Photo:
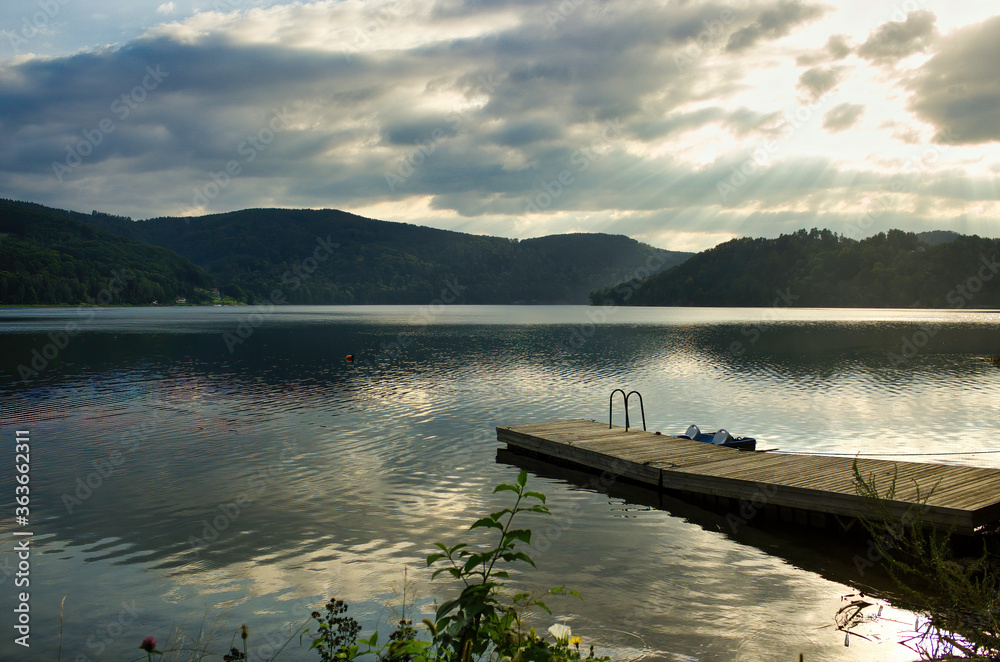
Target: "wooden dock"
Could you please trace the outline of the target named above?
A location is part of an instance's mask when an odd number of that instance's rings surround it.
[[[828,515],[842,519],[872,516],[863,498],[856,493],[853,468],[854,458],[766,452],[747,452],[684,439],[578,419],[497,428],[497,438],[513,452],[605,475],[610,480],[623,479],[659,490],[724,500],[735,500],[742,512],[822,525]],[[883,495],[895,478],[895,497],[889,504],[893,517],[920,517],[926,523],[971,536],[978,528],[1000,521],[1000,469],[857,458],[858,466],[865,479],[872,478]]]

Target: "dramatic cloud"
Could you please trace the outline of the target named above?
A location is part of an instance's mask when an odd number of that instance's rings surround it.
[[[800,87],[804,88],[811,96],[814,101],[818,99],[835,87],[840,80],[841,69],[837,68],[823,69],[809,69],[801,75],[799,79]]]
[[[728,51],[737,52],[745,50],[755,45],[761,39],[776,39],[788,35],[796,25],[816,18],[822,15],[826,9],[821,6],[807,4],[796,0],[781,0],[776,6],[763,9],[760,13],[756,21],[732,34],[726,46]]]
[[[912,54],[925,51],[933,40],[937,37],[937,31],[935,27],[936,17],[931,10],[921,10],[908,13],[904,21],[894,21],[883,24],[858,48],[857,53],[860,57],[880,63],[892,63]]]
[[[834,132],[842,131],[853,126],[862,115],[865,107],[859,104],[842,103],[834,107],[824,116],[823,123],[823,127],[829,131]]]
[[[702,249],[740,233],[769,236],[806,226],[859,235],[899,226],[915,230],[942,227],[941,213],[964,224],[958,229],[986,234],[999,217],[994,173],[1000,170],[1000,152],[981,145],[997,138],[1000,95],[992,68],[1000,41],[1000,23],[983,12],[941,17],[940,38],[933,13],[917,11],[886,24],[886,9],[858,0],[844,6],[785,0],[674,2],[464,2],[460,0],[269,0],[244,8],[238,0],[220,0],[212,11],[191,12],[183,2],[128,6],[122,19],[97,19],[68,2],[44,33],[7,33],[15,48],[0,63],[0,196],[86,211],[96,209],[139,218],[207,213],[250,207],[337,207],[367,216],[479,233],[523,237],[570,231],[621,232],[666,248]],[[903,174],[908,184],[874,224],[868,208]],[[38,10],[31,0],[0,7],[7,26]],[[81,39],[116,28],[113,45],[81,46]],[[927,55],[899,71],[883,65],[920,51]],[[93,11],[113,15],[113,0],[92,0]],[[945,150],[935,135],[954,128]]]
[[[925,64],[910,85],[913,92],[911,106],[921,118],[950,135],[953,142],[969,144],[1000,141],[1000,83],[996,66],[1000,59],[1000,17],[995,17],[981,24],[962,29],[942,40],[936,55]]]
[[[837,34],[839,35],[833,35],[827,40],[826,48],[834,59],[838,60],[847,57],[851,52],[851,48],[847,35]]]

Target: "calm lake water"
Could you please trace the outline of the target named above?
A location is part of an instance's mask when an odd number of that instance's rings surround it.
[[[619,387],[643,393],[648,428],[677,434],[691,423],[759,438],[759,447],[796,451],[924,454],[908,458],[1000,467],[1000,371],[982,359],[1000,351],[1000,312],[753,309],[629,309],[449,306],[430,314],[415,307],[283,307],[245,322],[251,308],[19,309],[0,311],[0,488],[4,509],[0,516],[0,660],[56,660],[62,601],[62,660],[139,660],[141,638],[218,628],[210,649],[225,653],[241,623],[250,625],[252,660],[266,659],[329,595],[345,599],[367,630],[394,617],[405,596],[411,616],[454,590],[446,580],[431,582],[423,560],[435,541],[466,541],[468,523],[506,503],[491,487],[515,479],[519,468],[496,462],[495,426],[576,417],[606,420],[609,393]],[[534,589],[566,584],[584,597],[551,600],[555,616],[535,615],[538,630],[563,620],[600,651],[631,660],[796,660],[909,660],[916,657],[895,641],[913,624],[911,615],[891,608],[847,648],[833,621],[843,597],[871,578],[856,571],[850,546],[745,527],[734,534],[724,521],[683,505],[662,511],[559,478],[530,475],[528,485],[547,494],[553,516],[524,520],[535,532],[536,569],[517,573],[510,584]],[[15,429],[30,431],[31,651],[14,645],[11,618],[15,600],[13,518]],[[278,660],[317,660],[294,637]]]

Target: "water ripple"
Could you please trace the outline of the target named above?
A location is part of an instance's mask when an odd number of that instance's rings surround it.
[[[617,387],[642,391],[649,429],[680,432],[691,423],[757,437],[763,447],[822,452],[973,452],[1000,448],[994,434],[1000,396],[1000,372],[981,359],[1000,326],[995,318],[944,325],[933,342],[900,363],[890,357],[919,323],[911,312],[873,321],[824,322],[817,312],[786,313],[796,318],[762,327],[760,311],[624,311],[618,322],[584,330],[586,309],[524,310],[531,324],[512,324],[510,309],[467,311],[462,323],[442,319],[416,332],[401,311],[298,309],[277,315],[231,355],[218,334],[235,319],[227,312],[194,315],[181,325],[159,312],[101,312],[93,330],[75,339],[61,363],[28,384],[0,386],[4,425],[29,426],[34,437],[32,486],[37,486],[37,559],[47,559],[39,604],[56,604],[64,594],[102,596],[67,617],[67,641],[83,641],[131,595],[146,605],[149,626],[166,628],[208,605],[224,605],[263,631],[308,613],[307,606],[335,594],[353,602],[372,627],[382,610],[372,596],[392,595],[405,567],[425,610],[455,588],[431,582],[423,560],[435,542],[488,541],[467,530],[473,520],[508,504],[491,486],[512,479],[516,469],[495,463],[495,426],[551,419],[607,417],[608,394]],[[871,647],[846,650],[825,631],[846,586],[800,567],[851,565],[849,553],[830,560],[808,545],[793,566],[787,540],[747,544],[678,509],[675,514],[534,475],[531,486],[548,494],[552,517],[528,516],[537,570],[513,572],[512,589],[570,585],[586,599],[554,602],[555,615],[532,615],[540,632],[558,618],[621,659],[762,659],[791,646],[819,660],[869,659]],[[0,371],[8,376],[62,317],[45,312],[0,325],[5,352]],[[946,461],[1000,467],[1000,455],[947,456]],[[404,351],[389,353],[381,347],[406,331],[414,340]],[[0,473],[0,491],[10,494],[10,478]],[[14,461],[4,446],[0,462]]]

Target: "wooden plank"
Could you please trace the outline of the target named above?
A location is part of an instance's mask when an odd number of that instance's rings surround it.
[[[553,458],[594,468],[606,470],[618,475],[645,483],[655,485],[659,484],[659,471],[655,468],[632,462],[610,455],[605,455],[595,451],[566,444],[559,444],[546,440],[520,434],[508,429],[501,432],[498,428],[498,437],[503,441],[508,441],[508,447],[512,445],[546,455]]]

